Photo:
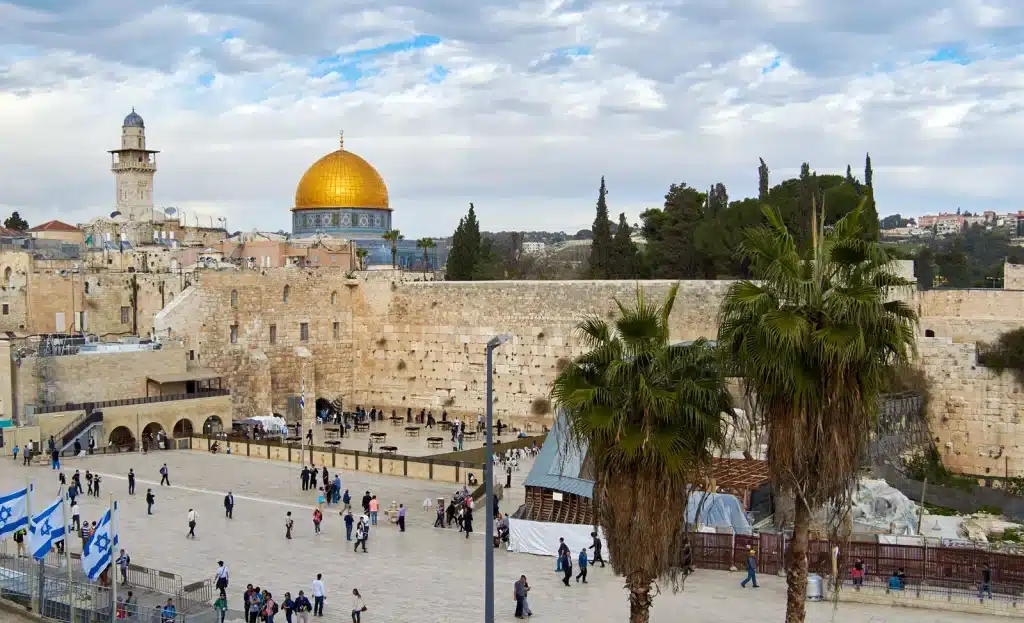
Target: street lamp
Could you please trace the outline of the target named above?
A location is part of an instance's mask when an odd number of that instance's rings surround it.
[[[508,341],[512,338],[511,334],[506,333],[492,337],[487,343],[486,350],[486,404],[485,411],[486,415],[485,426],[486,449],[485,478],[486,513],[485,522],[485,623],[494,623],[494,517],[493,464],[493,367],[492,362],[494,349]]]

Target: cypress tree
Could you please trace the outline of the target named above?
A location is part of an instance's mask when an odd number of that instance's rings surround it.
[[[624,213],[620,213],[617,227],[613,241],[612,266],[612,277],[620,279],[632,279],[637,277],[638,269],[638,252],[631,238],[632,234],[632,229],[628,223]]]
[[[592,227],[593,239],[591,245],[589,271],[590,279],[608,279],[613,277],[614,271],[612,264],[612,250],[613,244],[610,221],[606,202],[606,196],[607,192],[604,178],[602,175],[598,201],[596,208],[596,216]]]
[[[476,218],[474,205],[470,202],[470,208],[467,216],[461,218],[452,238],[452,246],[449,252],[446,269],[446,279],[452,281],[472,281],[480,261],[481,243],[479,225]]]
[[[870,188],[872,187],[872,180],[873,174],[870,155],[868,152],[866,155],[865,163],[864,182],[867,187]]]
[[[851,184],[851,185],[855,184],[855,180],[852,175],[852,167],[848,164],[846,172],[846,177],[845,179],[846,183]]]
[[[758,197],[759,201],[763,202],[767,200],[769,189],[769,170],[763,158],[759,158],[760,164],[758,171],[759,179],[759,193]]]

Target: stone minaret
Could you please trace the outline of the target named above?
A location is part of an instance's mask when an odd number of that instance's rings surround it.
[[[156,170],[156,151],[146,148],[144,120],[133,110],[123,121],[120,149],[110,150],[112,157],[112,171],[115,176],[115,210],[120,212],[123,218],[130,221],[143,221],[164,220],[163,214],[155,214],[153,200],[153,181]]]

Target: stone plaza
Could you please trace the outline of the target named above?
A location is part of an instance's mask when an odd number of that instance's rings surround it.
[[[358,587],[369,609],[363,620],[411,623],[442,623],[475,620],[483,615],[483,514],[478,512],[472,537],[467,539],[455,529],[433,529],[434,511],[422,509],[424,498],[450,497],[456,485],[354,472],[339,472],[357,507],[365,490],[377,495],[383,510],[394,500],[408,506],[407,531],[403,534],[381,514],[379,525],[371,531],[367,554],[354,553],[344,537],[344,526],[334,506],[327,509],[321,536],[314,535],[311,517],[316,495],[301,490],[298,466],[279,462],[185,451],[163,451],[144,455],[131,453],[66,460],[62,468],[66,475],[89,470],[102,476],[100,497],[79,496],[83,520],[96,520],[109,504],[110,494],[118,501],[120,542],[137,564],[173,572],[190,582],[212,577],[220,558],[230,567],[229,607],[236,612],[241,608],[241,593],[248,582],[271,591],[278,600],[288,591],[309,590],[316,573],[322,573],[328,590],[324,621],[347,621],[350,590]],[[628,620],[627,594],[609,568],[591,570],[589,584],[564,587],[554,572],[554,559],[497,550],[496,555],[496,620],[513,621],[512,585],[521,573],[529,577],[534,620],[571,620],[583,616],[597,623]],[[666,623],[683,619],[716,622],[782,620],[785,604],[785,579],[762,576],[760,590],[739,588],[740,574],[698,570],[675,595],[666,586],[656,599],[651,621]],[[846,603],[808,603],[808,622],[909,623],[927,619],[936,623],[965,623],[989,619],[984,616]],[[57,474],[45,465],[26,467],[10,459],[0,464],[0,490],[9,491],[32,479],[36,488],[35,503],[42,504],[57,494]],[[511,509],[520,503],[516,494],[530,466],[523,465],[513,480],[513,492],[501,506]],[[197,539],[188,539],[186,516],[190,507],[198,511]],[[235,496],[234,519],[224,518],[223,497],[229,489]],[[284,522],[291,510],[296,526],[293,540],[285,540]],[[133,468],[137,476],[136,495],[128,496],[126,475]],[[148,488],[157,495],[152,517],[146,514],[145,495]],[[172,486],[159,486],[159,467],[166,461]],[[72,552],[81,550],[77,539],[72,539]]]

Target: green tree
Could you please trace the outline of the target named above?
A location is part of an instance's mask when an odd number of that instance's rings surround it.
[[[393,229],[387,231],[381,235],[382,239],[386,240],[390,242],[392,261],[393,270],[397,265],[397,246],[399,241],[404,239],[404,235],[401,234],[400,230]]]
[[[852,186],[857,184],[856,180],[852,174],[852,167],[848,164],[846,171],[845,179],[846,183],[850,184]]]
[[[935,259],[934,252],[929,245],[925,245],[920,248],[914,260],[914,274],[917,280],[919,290],[929,290],[934,287],[935,275]]]
[[[14,211],[3,223],[4,227],[11,230],[23,232],[29,228],[29,224],[20,215],[18,211]]]
[[[758,189],[759,187],[758,198],[761,201],[765,201],[767,198],[769,190],[769,170],[763,158],[759,158],[760,164],[758,171],[759,182]]]
[[[749,385],[767,424],[768,462],[775,487],[795,498],[794,534],[789,553],[786,623],[802,623],[805,619],[809,532],[812,514],[829,503],[846,510],[866,451],[869,429],[893,366],[905,365],[914,346],[916,314],[904,301],[890,296],[893,291],[911,285],[893,272],[891,259],[879,243],[863,239],[864,206],[859,207],[826,230],[823,217],[812,211],[810,253],[801,252],[777,209],[764,208],[769,226],[747,230],[742,249],[750,258],[755,281],[739,281],[730,286],[720,310],[718,342],[731,373],[742,376]]]
[[[698,276],[702,264],[700,255],[695,245],[695,232],[703,217],[703,209],[707,196],[684,183],[672,184],[665,198],[664,208],[648,210],[641,214],[642,232],[647,242],[646,254],[655,278],[693,279]]]
[[[871,189],[873,180],[873,172],[870,155],[871,154],[867,153],[865,159],[864,184]]]
[[[470,203],[469,213],[461,218],[453,236],[446,267],[446,279],[450,281],[468,281],[473,280],[481,258],[481,238],[479,224],[476,218],[474,204]]]
[[[612,244],[612,261],[611,265],[612,271],[611,277],[618,279],[633,279],[638,277],[638,252],[635,244],[632,240],[632,229],[628,223],[624,213],[620,213]]]
[[[590,250],[589,275],[591,279],[610,279],[614,273],[614,269],[612,265],[613,249],[613,243],[611,227],[606,200],[607,191],[604,177],[602,177],[596,209],[596,216],[592,227],[593,237]]]
[[[367,249],[363,248],[357,248],[356,255],[360,271],[361,270],[365,270],[365,259],[369,253]]]
[[[423,272],[425,277],[427,270],[427,266],[430,265],[428,251],[436,247],[435,241],[431,238],[421,238],[417,240],[416,246],[423,250]]]
[[[652,585],[660,578],[676,579],[688,493],[709,472],[713,449],[724,441],[724,413],[732,413],[730,394],[712,348],[702,339],[690,345],[671,344],[669,322],[679,285],[675,284],[662,304],[649,302],[638,287],[635,303],[628,306],[616,300],[621,316],[611,325],[599,317],[585,318],[576,329],[586,352],[575,358],[555,379],[551,394],[565,420],[568,443],[587,450],[587,461],[593,465],[594,485],[593,493],[598,525],[605,531],[613,571],[624,578],[629,595],[631,623],[647,623],[655,592]]]

